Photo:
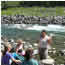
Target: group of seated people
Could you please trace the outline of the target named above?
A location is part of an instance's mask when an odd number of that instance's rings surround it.
[[[38,61],[35,59],[34,58],[33,53],[33,49],[31,48],[29,48],[24,51],[23,44],[21,40],[18,40],[17,43],[16,47],[15,52],[10,52],[12,51],[11,48],[12,50],[12,45],[10,43],[6,43],[6,45],[4,45],[4,51],[2,51],[1,58],[1,65],[39,65]]]

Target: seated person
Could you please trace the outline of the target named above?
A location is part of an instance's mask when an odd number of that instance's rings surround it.
[[[13,54],[12,52],[12,56],[16,59],[22,61],[20,62],[24,61],[25,57],[24,59],[24,55],[23,57],[21,53],[22,53],[22,52],[21,48],[19,51],[18,49],[18,53],[14,52]],[[21,63],[18,63],[12,62],[11,65],[17,65]]]
[[[38,63],[35,59],[31,58],[33,57],[33,50],[30,48],[26,50],[25,59],[22,63],[21,65],[38,65]]]
[[[18,52],[18,50],[21,49],[23,50],[24,44],[23,46],[22,40],[17,40],[16,51],[17,54]]]

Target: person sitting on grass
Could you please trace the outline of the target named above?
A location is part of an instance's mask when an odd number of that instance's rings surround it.
[[[10,63],[10,59],[16,63],[21,63],[21,61],[19,60],[15,60],[10,52],[12,47],[11,44],[6,44],[5,46],[4,44],[4,48],[3,55],[1,61],[1,65],[12,65]]]
[[[21,65],[38,65],[38,64],[37,60],[33,59],[33,50],[30,48],[26,50],[25,59],[22,63]]]

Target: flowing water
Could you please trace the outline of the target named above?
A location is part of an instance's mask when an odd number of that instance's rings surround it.
[[[55,45],[60,47],[62,45],[62,48],[64,48],[64,45],[63,45],[65,42],[65,26],[59,25],[50,25],[52,24],[47,25],[43,25],[33,24],[34,25],[30,24],[2,24],[1,27],[1,33],[3,36],[8,38],[9,39],[13,38],[14,39],[22,38],[24,40],[30,41],[32,43],[33,42],[37,42],[35,41],[39,40],[40,36],[40,33],[43,29],[47,31],[48,35],[53,35],[54,37],[53,44],[57,44]],[[59,45],[60,43],[61,45]]]

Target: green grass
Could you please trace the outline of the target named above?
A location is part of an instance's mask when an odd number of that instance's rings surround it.
[[[57,7],[53,8],[49,7],[51,8],[39,7],[18,7],[20,8],[16,7],[14,8],[9,8],[6,10],[2,10],[1,13],[2,15],[6,15],[4,14],[9,15],[13,15],[18,14],[28,16],[56,16],[60,15],[61,16],[65,15],[65,7]]]
[[[19,5],[20,3],[21,2],[13,1],[14,2],[10,1],[6,1],[5,4],[9,5],[7,6],[12,5]],[[2,7],[4,4],[2,1],[1,3]]]
[[[63,7],[56,7],[56,15],[65,15],[65,8]]]
[[[14,5],[15,2],[15,5],[19,5],[20,2],[15,1],[11,2],[13,1],[7,1],[6,4],[9,5]]]

